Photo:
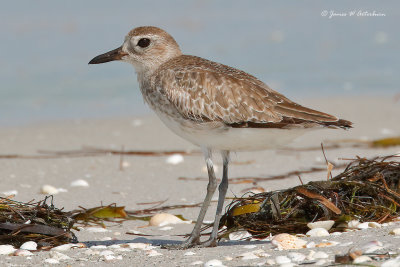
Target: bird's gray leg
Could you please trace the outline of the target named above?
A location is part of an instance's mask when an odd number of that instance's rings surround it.
[[[222,216],[222,210],[224,203],[225,198],[228,187],[228,173],[229,155],[229,151],[222,151],[221,154],[222,154],[223,162],[223,175],[222,180],[219,186],[219,195],[216,213],[215,219],[211,235],[209,239],[200,245],[205,247],[216,246],[217,244],[217,238],[219,227],[220,220]]]
[[[193,230],[190,236],[183,244],[179,246],[180,250],[198,245],[200,242],[200,232],[204,218],[212,198],[217,186],[217,183],[215,175],[213,166],[211,150],[209,149],[203,149],[204,154],[208,172],[209,182],[207,188],[207,193],[203,203],[195,225]]]

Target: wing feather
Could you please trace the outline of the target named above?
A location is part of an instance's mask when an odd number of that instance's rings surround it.
[[[183,55],[164,64],[158,69],[154,84],[169,100],[185,118],[194,120],[199,122],[218,121],[237,127],[244,125],[248,127],[273,127],[274,123],[278,127],[313,123],[325,126],[332,126],[345,128],[351,127],[351,123],[331,115],[301,106],[273,90],[256,78],[242,71],[197,57]]]

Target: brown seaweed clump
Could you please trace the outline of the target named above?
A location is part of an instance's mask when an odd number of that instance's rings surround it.
[[[276,233],[304,233],[309,230],[306,223],[322,220],[334,220],[335,224],[332,230],[337,231],[343,230],[343,223],[351,220],[368,221],[374,221],[380,223],[392,220],[400,215],[400,162],[392,160],[397,156],[389,156],[372,159],[358,158],[349,163],[343,172],[328,181],[322,181],[312,182],[284,190],[260,193],[236,199],[228,206],[228,210],[221,220],[221,228],[224,224],[228,228],[221,233],[221,237],[229,233],[240,230],[246,230],[256,237],[262,238]]]
[[[10,199],[10,197],[6,198],[0,197],[0,244],[10,244],[18,247],[26,241],[35,241],[41,247],[51,247],[72,242],[77,242],[75,235],[70,230],[74,222],[71,218],[69,213],[63,212],[62,210],[55,208],[52,202],[52,197],[46,197],[44,200],[34,203],[24,203],[16,201]],[[50,204],[47,204],[49,198],[51,198]]]

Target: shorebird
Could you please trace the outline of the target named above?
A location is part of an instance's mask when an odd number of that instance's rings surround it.
[[[220,220],[225,197],[228,186],[228,167],[230,151],[257,150],[276,148],[284,145],[305,132],[314,129],[327,128],[351,128],[351,122],[300,105],[290,100],[253,76],[243,71],[198,57],[182,54],[180,47],[171,35],[158,27],[146,26],[133,29],[126,36],[122,46],[93,58],[88,64],[98,64],[117,60],[127,62],[134,66],[144,100],[173,132],[196,145],[200,146],[203,152],[208,171],[209,181],[206,195],[195,225],[189,238],[178,247],[183,249],[195,246],[216,246]],[[220,151],[223,159],[223,174],[219,189],[219,196],[213,228],[209,240],[200,243],[200,233],[203,220],[217,186],[212,159],[212,151]]]

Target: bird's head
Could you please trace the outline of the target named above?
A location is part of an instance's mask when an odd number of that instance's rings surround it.
[[[173,37],[163,30],[159,28],[151,26],[145,26],[136,28],[130,31],[125,38],[124,43],[119,47],[106,53],[97,56],[90,61],[89,64],[99,64],[117,60],[131,63],[135,68],[138,73],[151,72],[157,69],[160,65],[169,60],[182,54],[178,44],[176,42]]]

